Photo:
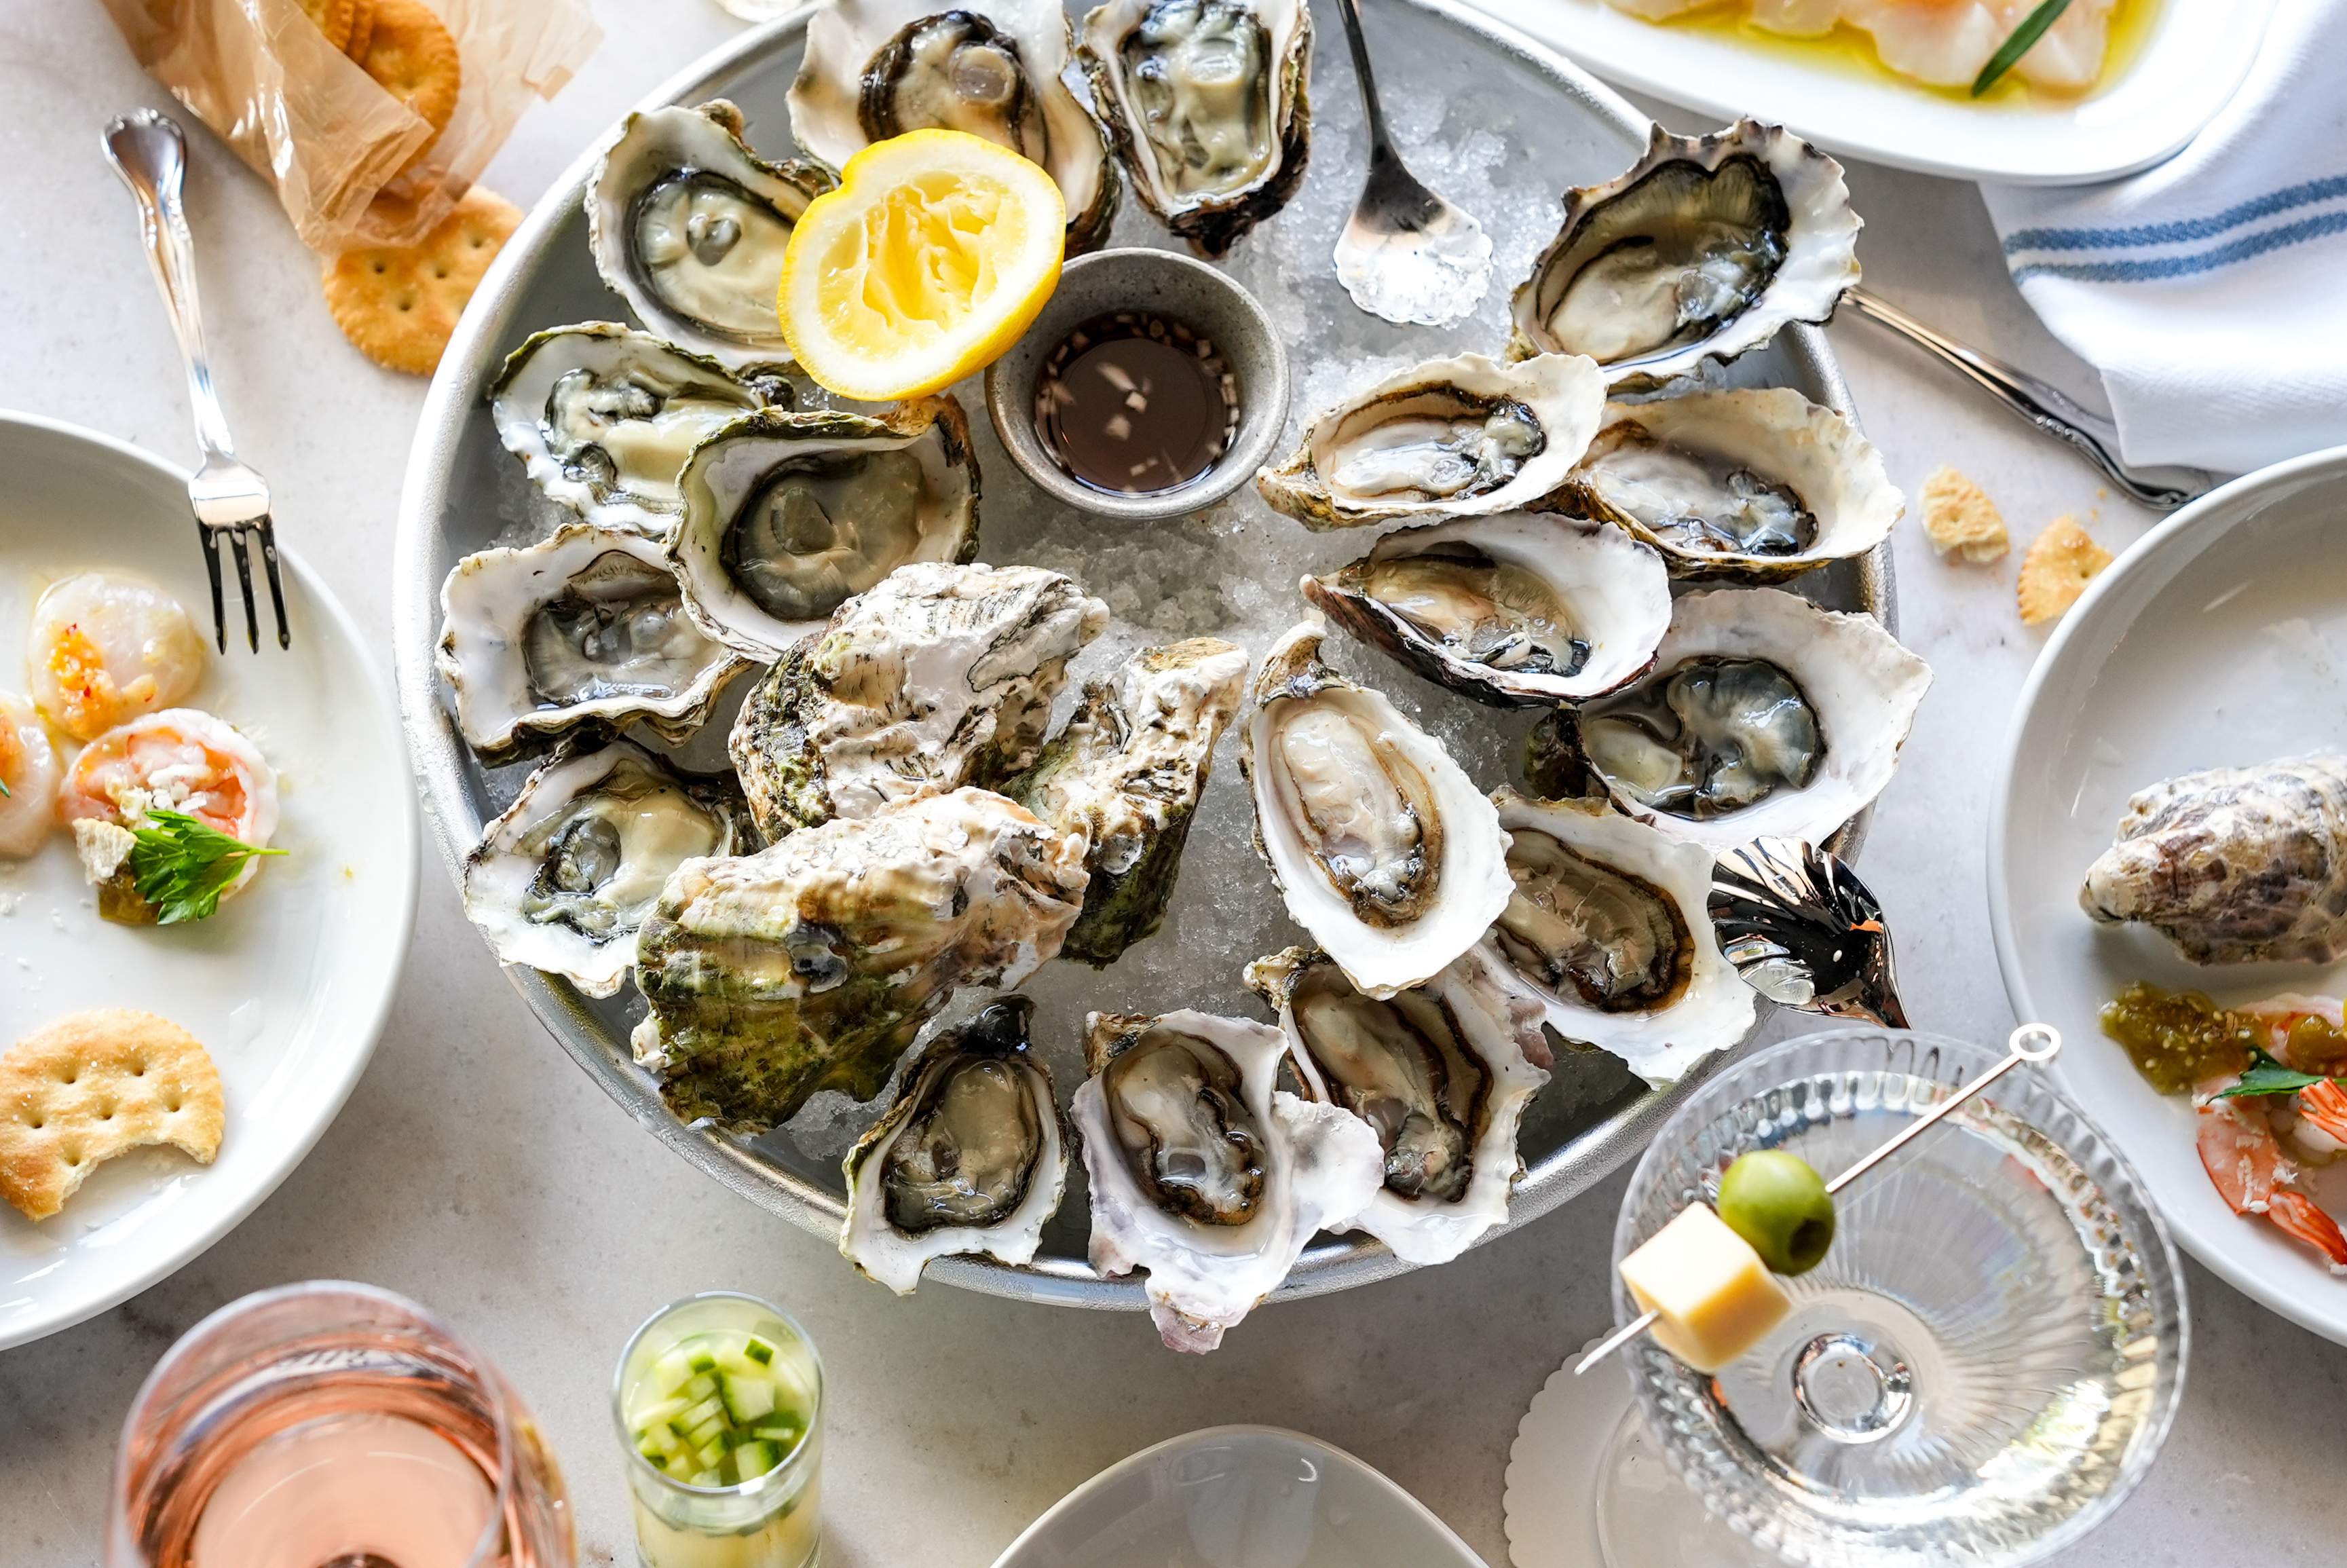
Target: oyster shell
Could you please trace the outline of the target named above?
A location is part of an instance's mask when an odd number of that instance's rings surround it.
[[[878,419],[843,412],[764,412],[727,425],[695,447],[678,479],[684,507],[668,548],[691,614],[708,634],[764,661],[824,624],[847,599],[874,586],[900,566],[917,561],[966,561],[977,552],[979,475],[959,403],[945,395],[900,403]]]
[[[973,784],[992,787],[1034,763],[1052,702],[1065,680],[1067,661],[1105,629],[1110,612],[1069,578],[1037,568],[921,564],[901,568],[876,588],[843,605],[822,633],[795,645],[753,686],[736,720],[728,746],[759,825],[772,838],[836,817],[864,817],[907,796]]]
[[[1057,0],[999,0],[941,5],[931,0],[831,0],[807,17],[802,66],[787,96],[794,138],[808,154],[836,170],[866,144],[916,129],[935,127],[975,134],[1019,153],[1050,171],[1061,190],[1068,216],[1065,251],[1077,255],[1105,241],[1120,189],[1104,130],[1062,79],[1072,52],[1071,21]]]
[[[2131,796],[2111,846],[2087,869],[2080,904],[2097,923],[2141,922],[2162,933],[2196,964],[2265,961],[2330,963],[2347,948],[2347,753],[2333,751],[2285,758],[2250,767],[2208,769],[2161,781]]]
[[[897,1057],[960,985],[1015,987],[1054,956],[1079,910],[1085,884],[1081,847],[999,794],[967,788],[897,802],[864,819],[836,821],[794,833],[755,855],[688,861],[672,876],[638,933],[638,981],[651,1009],[631,1038],[636,1060],[661,1076],[663,1100],[686,1122],[708,1116],[733,1132],[752,1134],[788,1119],[819,1088],[868,1099],[884,1085]]]
[[[562,976],[589,997],[615,994],[635,959],[637,930],[672,872],[687,858],[733,855],[756,841],[744,802],[733,779],[680,774],[660,757],[623,739],[592,748],[567,741],[527,780],[511,805],[489,824],[466,860],[461,890],[466,916],[487,937],[500,960]]]
[[[1788,388],[1697,391],[1634,405],[1608,404],[1602,427],[1573,470],[1568,491],[1587,513],[1616,523],[1662,550],[1675,577],[1772,581],[1863,553],[1888,538],[1905,504],[1888,479],[1882,458],[1850,420]]]
[[[1711,850],[1618,814],[1602,802],[1535,802],[1503,788],[1493,796],[1501,824],[1512,836],[1505,863],[1515,891],[1477,950],[1512,986],[1538,1003],[1548,1027],[1571,1046],[1611,1051],[1650,1084],[1675,1082],[1703,1058],[1741,1043],[1756,1022],[1755,995],[1724,954],[1707,912],[1714,861]]]
[[[1083,837],[1091,881],[1082,913],[1063,944],[1062,954],[1103,968],[1159,927],[1174,891],[1193,815],[1210,774],[1214,747],[1239,708],[1249,661],[1242,649],[1214,638],[1143,650],[1111,681],[1091,682],[1069,725],[1044,747],[1036,764],[1002,790],[1061,831]]]
[[[1310,124],[1308,80],[1313,29],[1307,0],[1112,0],[1085,15],[1078,54],[1100,115],[1139,197],[1150,210],[1204,257],[1223,256],[1250,228],[1278,211],[1298,189],[1307,159]]]
[[[1543,497],[1562,485],[1598,425],[1606,381],[1594,361],[1580,355],[1545,354],[1508,364],[1469,354],[1402,370],[1317,416],[1297,449],[1281,466],[1259,471],[1256,487],[1272,507],[1318,530],[1399,518],[1494,513],[1520,508]]]
[[[1307,599],[1337,624],[1430,680],[1492,706],[1534,706],[1576,702],[1617,689],[1647,671],[1672,615],[1668,575],[1656,550],[1603,523],[1551,513],[1516,513],[1396,529],[1378,539],[1368,554],[1325,578],[1307,576],[1300,584]]]
[[[439,670],[455,692],[459,730],[469,745],[491,761],[510,760],[584,723],[599,722],[614,728],[641,720],[671,743],[680,743],[706,721],[724,685],[748,663],[728,648],[703,636],[684,611],[680,589],[656,539],[582,523],[565,526],[546,541],[518,548],[494,548],[461,559],[444,582]]]
[[[694,108],[669,107],[629,115],[597,162],[585,199],[589,246],[600,275],[657,335],[681,347],[732,364],[792,359],[775,312],[783,259],[792,228],[811,200],[836,184],[828,171],[797,162],[768,163],[747,148],[742,113],[733,103],[719,98]]]
[[[736,375],[711,357],[692,354],[614,323],[586,323],[535,333],[509,356],[489,392],[498,438],[546,495],[600,526],[664,536],[682,508],[677,478],[693,446],[725,424],[765,406],[791,407],[795,394],[779,374]]]
[[[1604,366],[1610,382],[1635,391],[1691,372],[1706,358],[1726,362],[1767,343],[1785,323],[1829,321],[1843,292],[1860,280],[1854,243],[1862,222],[1851,210],[1840,164],[1782,128],[1747,118],[1709,136],[1681,138],[1655,127],[1646,152],[1618,178],[1565,192],[1563,224],[1512,297],[1511,356],[1584,353]]]
[[[1579,743],[1587,764],[1623,811],[1684,836],[1722,848],[1768,835],[1822,843],[1875,797],[1888,782],[1932,674],[1928,666],[1868,616],[1827,611],[1803,598],[1773,588],[1692,593],[1678,600],[1653,672],[1622,691],[1583,706],[1578,712]]]
[[[1197,1353],[1214,1350],[1228,1329],[1280,1284],[1317,1230],[1354,1219],[1378,1189],[1384,1163],[1376,1134],[1366,1122],[1336,1106],[1312,1103],[1274,1087],[1286,1037],[1264,1024],[1182,1009],[1158,1017],[1091,1014],[1086,1022],[1087,1078],[1071,1105],[1091,1185],[1090,1263],[1105,1276],[1145,1267],[1152,1316],[1169,1348]]]
[[[1527,1057],[1527,1047],[1546,1058],[1536,1007],[1512,994],[1475,949],[1426,985],[1379,1001],[1361,995],[1326,955],[1295,947],[1246,967],[1245,982],[1277,1010],[1294,1070],[1307,1100],[1340,1106],[1370,1124],[1383,1150],[1383,1186],[1348,1225],[1381,1240],[1406,1262],[1421,1265],[1447,1263],[1506,1219],[1511,1191],[1522,1168],[1515,1140],[1522,1112],[1549,1074]]]
[[[896,1100],[844,1160],[848,1208],[838,1247],[865,1275],[903,1295],[914,1290],[928,1262],[938,1256],[982,1252],[1013,1266],[1030,1262],[1063,1194],[1068,1157],[1066,1135],[1049,1070],[1030,1047],[1032,1000],[1015,995],[990,1003],[970,1023],[938,1034],[905,1070]]]
[[[1317,613],[1292,630],[1268,655],[1256,679],[1240,755],[1255,808],[1257,845],[1280,886],[1286,909],[1366,994],[1382,999],[1430,979],[1471,947],[1506,905],[1510,886],[1502,861],[1505,840],[1491,804],[1442,748],[1379,693],[1345,680],[1317,658],[1326,628]]]

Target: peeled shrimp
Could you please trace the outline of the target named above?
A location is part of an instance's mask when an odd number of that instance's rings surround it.
[[[14,693],[0,692],[0,781],[9,793],[0,799],[0,856],[23,857],[35,852],[54,825],[62,770],[45,727],[31,701]]]
[[[171,709],[134,721],[98,736],[75,759],[59,798],[60,815],[73,828],[89,880],[103,887],[121,874],[132,831],[144,824],[149,810],[179,810],[253,847],[267,847],[278,821],[276,775],[255,746],[225,721],[194,709]],[[259,868],[259,858],[248,860],[227,892],[240,889]]]
[[[2335,1221],[2304,1195],[2284,1185],[2298,1176],[2298,1167],[2284,1154],[2271,1130],[2265,1108],[2243,1099],[2206,1099],[2199,1105],[2198,1147],[2201,1161],[2220,1195],[2238,1214],[2260,1214],[2291,1236],[2322,1254],[2333,1274],[2347,1274],[2347,1237]],[[2222,1082],[2202,1086],[2210,1091],[2227,1086]]]
[[[77,739],[89,740],[142,715],[166,709],[192,692],[204,671],[204,641],[183,607],[158,585],[132,574],[106,569],[61,579],[44,592],[33,611],[28,656],[34,701],[51,722]]]

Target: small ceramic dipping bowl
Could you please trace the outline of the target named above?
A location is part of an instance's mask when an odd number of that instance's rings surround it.
[[[1289,391],[1285,353],[1272,318],[1248,292],[1212,267],[1169,251],[1131,247],[1100,251],[1066,263],[1057,291],[1030,329],[986,374],[987,402],[996,432],[1016,463],[1039,487],[1072,507],[1117,519],[1142,520],[1194,513],[1234,492],[1269,458],[1284,427]],[[1083,483],[1061,465],[1036,428],[1038,380],[1049,357],[1079,326],[1120,311],[1154,313],[1182,323],[1211,342],[1236,380],[1239,423],[1226,451],[1198,477],[1181,486],[1145,494],[1117,493]]]

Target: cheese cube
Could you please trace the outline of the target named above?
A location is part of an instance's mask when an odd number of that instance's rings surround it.
[[[1689,1206],[1620,1263],[1620,1273],[1640,1307],[1662,1314],[1650,1332],[1662,1347],[1697,1372],[1713,1373],[1739,1358],[1789,1314],[1791,1302],[1754,1248],[1705,1204]]]

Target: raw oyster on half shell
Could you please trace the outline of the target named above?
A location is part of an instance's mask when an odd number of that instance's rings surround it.
[[[1214,1350],[1226,1331],[1281,1283],[1317,1229],[1347,1224],[1370,1203],[1382,1180],[1383,1155],[1371,1127],[1337,1106],[1309,1102],[1275,1086],[1287,1039],[1278,1030],[1259,1023],[1183,1009],[1158,1017],[1092,1013],[1085,1023],[1088,1076],[1071,1106],[1091,1184],[1091,1265],[1108,1277],[1144,1268],[1152,1315],[1167,1347],[1197,1354]]]

